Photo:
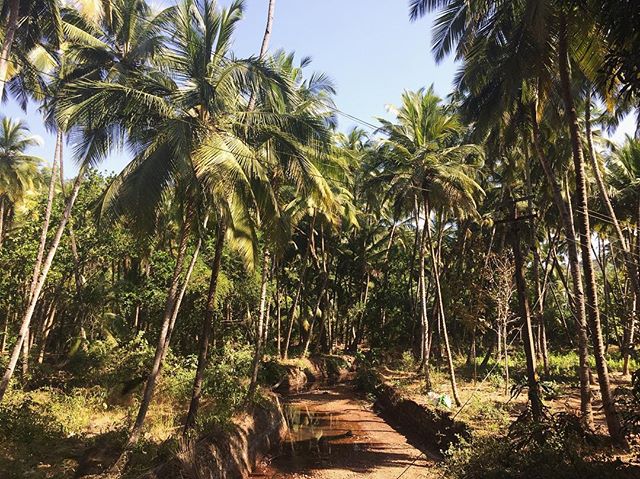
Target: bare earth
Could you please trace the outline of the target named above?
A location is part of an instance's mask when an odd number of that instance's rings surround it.
[[[410,444],[404,436],[395,430],[374,412],[369,403],[356,398],[350,386],[342,385],[335,387],[311,391],[290,397],[287,415],[291,426],[290,442],[284,445],[280,453],[266,459],[251,477],[262,477],[276,479],[304,478],[323,479],[364,478],[394,479],[400,477],[404,479],[437,478],[439,474],[435,468],[435,460]]]

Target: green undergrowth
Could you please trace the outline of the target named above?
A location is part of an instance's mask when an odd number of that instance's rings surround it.
[[[528,417],[522,416],[510,426],[508,432],[475,438],[472,442],[463,441],[447,450],[444,464],[445,476],[454,479],[501,479],[505,478],[522,479],[544,479],[556,477],[566,479],[621,479],[638,477],[639,468],[602,456],[602,445],[597,445],[597,440],[583,430],[577,417],[566,414],[547,415],[541,422],[534,422]]]
[[[55,370],[51,365],[35,366],[28,381],[13,383],[0,407],[0,477],[9,479],[29,477],[36,478],[72,478],[90,454],[116,453],[126,441],[129,428],[135,417],[147,373],[153,359],[154,350],[141,336],[119,345],[113,341],[96,341],[85,350],[77,350],[63,368]],[[173,456],[179,449],[178,436],[188,407],[196,366],[196,358],[192,356],[181,358],[169,352],[146,421],[142,439],[133,451],[127,475],[132,477],[161,460]],[[228,344],[215,351],[205,374],[201,407],[196,427],[198,436],[212,428],[225,428],[245,401],[253,352],[251,348]],[[258,394],[254,400],[262,400]]]

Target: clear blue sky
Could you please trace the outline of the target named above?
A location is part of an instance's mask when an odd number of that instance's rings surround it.
[[[444,97],[450,92],[456,67],[450,58],[436,66],[430,51],[430,33],[433,17],[425,18],[415,23],[408,21],[408,0],[277,0],[271,50],[283,49],[296,52],[297,57],[310,56],[314,60],[309,69],[325,72],[332,78],[338,89],[336,103],[340,110],[372,123],[376,117],[386,116],[385,105],[398,103],[403,89],[415,89],[434,84],[437,93]],[[237,56],[257,55],[264,30],[268,0],[245,0],[245,18],[237,28],[234,50]],[[2,106],[2,115],[25,119],[34,133],[43,137],[44,145],[32,151],[50,162],[53,154],[53,138],[44,130],[38,111],[33,107],[25,114],[13,104]],[[107,171],[118,171],[129,161],[125,153],[117,153],[106,161],[102,168]],[[633,131],[633,120],[629,117],[613,138],[618,139]],[[346,130],[354,125],[353,121],[340,117],[340,128]],[[75,170],[67,159],[66,174],[71,175]],[[171,0],[156,0],[158,6],[171,4]],[[219,4],[228,5],[231,0],[221,0]]]

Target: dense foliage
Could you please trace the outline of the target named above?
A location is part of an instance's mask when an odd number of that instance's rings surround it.
[[[461,406],[456,379],[461,356],[472,371],[492,364],[508,391],[511,381],[527,392],[534,423],[544,421],[544,381],[580,382],[580,419],[587,430],[593,426],[592,395],[599,389],[609,434],[619,446],[628,443],[610,383],[610,367],[628,374],[637,367],[637,319],[640,302],[640,140],[628,136],[623,145],[611,144],[601,132],[638,107],[636,6],[623,1],[411,1],[413,19],[438,9],[432,47],[438,60],[453,52],[461,64],[452,96],[443,100],[430,88],[404,93],[392,120],[377,120],[378,128],[340,130],[332,80],[283,51],[240,60],[231,49],[234,30],[244,13],[242,0],[222,10],[213,0],[183,0],[159,12],[142,0],[7,2],[0,4],[1,80],[5,96],[36,102],[57,141],[48,164],[27,154],[34,141],[26,125],[4,118],[0,128],[0,363],[5,372],[0,388],[1,435],[21,443],[78,435],[86,416],[69,417],[68,411],[124,410],[118,433],[129,449],[154,433],[144,423],[155,396],[171,407],[153,412],[188,435],[212,422],[222,423],[255,396],[262,359],[363,351],[400,357],[420,371],[429,390],[433,371],[446,370],[453,400]],[[477,477],[463,470],[496,467],[481,449],[460,451],[452,459],[460,477]],[[96,168],[110,155],[125,150],[133,158],[121,173],[105,176]],[[533,452],[562,463],[564,437],[559,433]],[[80,169],[74,178],[64,177],[64,163],[72,157]],[[509,378],[509,357],[519,360],[523,377]],[[638,398],[624,402],[624,418],[632,417]],[[529,455],[509,466],[527,471]],[[499,439],[481,447],[501,447]]]

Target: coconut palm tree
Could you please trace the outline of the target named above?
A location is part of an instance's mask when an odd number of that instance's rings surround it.
[[[625,443],[611,392],[602,336],[595,279],[591,257],[590,232],[584,158],[572,87],[573,78],[571,67],[579,67],[583,75],[593,76],[602,62],[602,49],[599,42],[582,42],[585,32],[595,31],[596,26],[593,15],[582,5],[568,5],[550,0],[543,2],[518,1],[514,2],[468,2],[453,0],[444,2],[427,0],[411,0],[411,16],[415,19],[434,9],[442,10],[434,27],[433,50],[438,61],[454,50],[460,60],[476,55],[492,55],[503,67],[504,78],[507,86],[517,86],[528,80],[527,91],[535,93],[531,103],[534,140],[540,140],[535,128],[541,99],[559,95],[565,118],[562,125],[568,127],[576,182],[576,239],[582,258],[586,299],[585,303],[608,428],[613,439],[621,443]],[[565,233],[569,236],[573,221],[558,198],[557,203],[564,220]],[[534,149],[539,160],[543,159],[539,146]],[[485,84],[489,84],[486,71],[480,73],[485,79]],[[547,177],[553,185],[553,176],[548,169]],[[505,104],[500,97],[497,106]],[[555,197],[560,192],[554,185]]]
[[[315,136],[313,124],[273,110],[262,111],[263,105],[285,104],[296,97],[287,80],[268,64],[255,59],[239,60],[232,57],[230,47],[235,26],[242,16],[243,2],[233,2],[227,9],[219,9],[215,2],[186,0],[155,18],[171,39],[154,69],[141,65],[121,75],[88,74],[69,84],[61,104],[63,115],[71,125],[77,125],[89,132],[104,132],[101,137],[83,134],[83,145],[90,141],[108,145],[122,135],[135,153],[134,159],[105,192],[102,211],[104,217],[133,216],[140,222],[154,219],[158,203],[177,186],[183,193],[184,203],[178,252],[153,365],[146,384],[142,402],[128,444],[134,444],[139,437],[167,349],[178,297],[178,284],[188,238],[198,213],[204,217],[208,209],[218,226],[218,251],[222,250],[226,233],[241,232],[245,239],[243,251],[248,261],[255,262],[255,232],[251,221],[245,221],[243,228],[231,224],[232,215],[224,212],[255,210],[254,217],[263,221],[278,210],[269,186],[267,170],[260,160],[274,143],[286,150],[298,168],[291,168],[291,174],[300,175],[302,169],[311,167],[298,150],[297,137],[304,131],[308,137]],[[192,424],[197,407],[208,348],[206,330],[199,355],[199,362],[188,426]],[[209,293],[209,309],[212,309],[219,264],[214,260]],[[257,108],[248,112],[248,101],[253,95]],[[203,331],[210,326],[210,310],[204,318]]]
[[[76,10],[65,11],[65,33],[69,40],[66,61],[60,64],[74,73],[53,75],[54,80],[61,83],[47,110],[59,133],[64,130],[70,131],[76,141],[75,154],[82,165],[67,196],[63,214],[47,253],[43,256],[41,266],[36,264],[28,305],[25,311],[17,341],[0,385],[0,401],[6,391],[19,357],[20,347],[29,330],[29,326],[41,292],[48,275],[81,185],[85,169],[104,159],[114,143],[118,144],[128,126],[143,123],[153,118],[153,106],[146,101],[127,114],[129,124],[115,126],[109,115],[118,111],[101,105],[93,110],[84,108],[92,99],[90,85],[106,83],[119,92],[126,91],[128,82],[135,72],[141,76],[143,71],[148,73],[149,59],[158,53],[161,40],[160,27],[165,17],[161,14],[152,18],[148,5],[139,0],[122,0],[115,2],[109,18],[102,17],[99,24],[92,24],[90,19]],[[54,174],[50,186],[49,205],[53,197]],[[56,156],[61,153],[59,141]]]
[[[273,186],[275,214],[263,218],[262,228],[265,233],[265,249],[263,257],[260,312],[257,329],[260,331],[265,309],[268,277],[266,273],[271,267],[271,262],[279,258],[291,235],[292,227],[302,218],[296,214],[301,211],[297,202],[288,193],[298,198],[302,197],[331,209],[333,200],[331,191],[319,168],[327,159],[331,137],[329,128],[332,124],[332,96],[335,92],[332,82],[323,74],[313,74],[308,79],[304,77],[303,70],[311,62],[305,58],[297,65],[294,55],[278,51],[269,62],[288,81],[297,100],[284,102],[274,96],[257,99],[258,108],[276,118],[286,119],[288,135],[277,134],[273,129],[262,132],[249,130],[248,134],[260,147],[258,151],[266,168],[270,184]],[[249,397],[255,388],[259,363],[258,355],[255,355]],[[291,327],[300,294],[296,292],[289,317]],[[287,355],[288,340],[284,350]],[[261,346],[255,347],[258,353]]]
[[[27,126],[21,121],[15,121],[5,116],[0,123],[0,250],[6,233],[9,228],[9,221],[17,206],[24,200],[28,193],[38,186],[40,178],[40,172],[39,168],[42,161],[39,157],[30,155],[25,151],[30,147],[39,145],[41,141],[38,137],[31,135]]]
[[[464,127],[450,105],[443,105],[441,100],[431,88],[414,92],[405,92],[402,99],[402,106],[395,111],[397,118],[395,123],[383,120],[380,131],[385,134],[390,159],[394,164],[391,174],[390,191],[401,202],[412,202],[421,213],[423,246],[420,250],[421,260],[421,277],[424,271],[423,258],[425,252],[429,255],[435,287],[438,314],[444,340],[453,394],[456,404],[460,404],[447,328],[441,284],[440,266],[437,259],[431,231],[432,213],[451,213],[458,217],[472,214],[476,207],[475,199],[484,192],[474,178],[481,164],[478,159],[482,157],[482,150],[477,145],[464,143]],[[426,313],[426,291],[424,277],[421,282],[422,308]],[[425,321],[423,335],[427,332],[427,322]]]
[[[4,100],[5,85],[18,70],[29,66],[29,53],[38,46],[44,45],[53,50],[57,49],[62,39],[62,25],[59,0],[8,0],[0,3],[0,27],[4,32],[0,47],[0,101]]]
[[[639,229],[640,222],[640,141],[627,135],[623,146],[612,155],[609,175],[608,179],[614,193],[613,198],[617,216]],[[633,352],[637,317],[631,316],[629,323],[625,328],[623,359],[623,371],[628,373],[629,359]],[[631,254],[629,259],[635,262],[637,271],[638,264],[636,255]]]

